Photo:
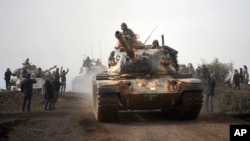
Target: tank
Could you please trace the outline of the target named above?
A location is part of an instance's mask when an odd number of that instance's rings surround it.
[[[202,93],[203,91],[201,81],[200,79],[193,78],[192,74],[178,72],[179,67],[177,61],[177,56],[178,52],[173,48],[164,45],[164,36],[162,36],[162,46],[154,47],[151,45],[143,45],[139,40],[131,41],[127,41],[120,31],[115,32],[115,36],[118,40],[118,44],[112,52],[109,58],[109,70],[106,72],[97,74],[92,80],[93,88],[93,95],[94,111],[97,121],[104,122],[113,122],[118,120],[118,112],[124,110],[160,110],[166,114],[177,119],[188,120],[195,120],[198,116],[202,106]]]
[[[50,71],[56,68],[57,67],[56,65],[44,71],[40,68],[37,68],[36,65],[24,64],[23,62],[23,67],[16,69],[13,72],[13,78],[12,76],[10,81],[11,89],[12,90],[16,90],[20,91],[21,87],[21,84],[22,80],[26,77],[27,73],[31,75],[31,77],[36,79],[37,81],[34,85],[33,83],[33,88],[36,89],[42,87],[43,84],[45,80],[45,74]]]
[[[72,91],[78,93],[91,93],[92,91],[92,84],[88,82],[91,82],[93,76],[104,71],[107,71],[107,67],[103,65],[102,66],[101,60],[100,62],[98,58],[97,61],[94,61],[94,60],[87,57],[83,62],[82,67],[80,69],[79,75],[73,78],[72,81]]]

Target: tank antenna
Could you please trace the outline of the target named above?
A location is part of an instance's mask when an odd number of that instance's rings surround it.
[[[161,35],[162,39],[162,47],[164,47],[164,35],[163,34]]]
[[[144,43],[145,45],[146,43],[150,37],[157,27],[157,24],[150,34]]]
[[[100,54],[99,58],[100,56],[99,60],[101,63],[101,45],[102,47],[101,42],[100,40]]]

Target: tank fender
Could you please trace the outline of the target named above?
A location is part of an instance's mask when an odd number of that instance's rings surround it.
[[[201,80],[199,79],[193,78],[190,78],[186,79],[179,79],[177,80],[185,83],[193,83],[191,84],[197,83],[195,84],[200,83],[201,83]]]
[[[109,86],[107,87],[100,87],[98,90],[98,94],[103,94],[112,93],[112,94],[116,93],[120,93],[120,91],[119,86]]]
[[[188,79],[178,79],[180,90],[181,92],[193,90],[191,91],[203,91],[203,87],[202,86],[201,81],[200,79],[190,78]]]
[[[97,82],[97,86],[98,94],[114,93],[120,93],[120,83],[118,82],[112,82],[108,81],[110,82],[102,81],[104,82]]]
[[[203,91],[202,85],[200,84],[185,84],[187,85],[182,85],[181,92],[193,90],[191,91]]]

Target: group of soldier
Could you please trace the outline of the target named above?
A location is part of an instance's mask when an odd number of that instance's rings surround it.
[[[45,85],[44,83],[45,91],[44,97],[45,101],[45,105],[44,110],[50,110],[55,109],[55,104],[57,101],[60,90],[60,86],[61,88],[61,92],[65,92],[66,82],[66,74],[68,73],[69,69],[67,69],[67,71],[61,69],[61,74],[59,71],[59,67],[58,69],[57,67],[55,72],[54,70],[52,74],[48,73],[46,76]],[[61,82],[60,80],[61,77]]]
[[[87,58],[83,60],[82,68],[83,67],[88,67],[88,68],[95,65],[96,66],[101,65],[101,60],[100,62],[99,58],[95,61],[94,59],[90,59],[90,58],[88,55]]]
[[[184,73],[189,73],[193,74],[193,76],[202,80],[204,93],[205,95],[205,100],[206,110],[212,112],[213,112],[213,100],[216,82],[215,79],[215,74],[209,72],[208,67],[207,69],[206,65],[198,66],[195,70],[190,62],[187,66],[188,67],[183,67],[181,71]],[[249,76],[247,66],[245,65],[244,64],[243,68],[238,69],[234,69],[234,73],[232,75],[230,79],[230,83],[229,87],[233,88],[235,91],[236,89],[240,90],[242,84],[243,85],[248,85],[249,80]]]
[[[243,68],[238,69],[240,70],[236,69],[235,69],[233,74],[231,78],[231,86],[232,88],[240,90],[241,89],[241,85],[246,85],[244,86],[248,85],[249,79],[248,69],[246,65],[244,65]]]
[[[38,78],[45,79],[44,88],[44,92],[45,105],[44,109],[46,110],[50,110],[55,109],[55,104],[57,101],[59,92],[64,93],[65,93],[66,85],[66,76],[70,69],[64,70],[62,66],[60,71],[56,66],[55,66],[48,70],[44,71],[40,68],[36,69],[33,69],[37,67],[33,65],[30,65],[29,61],[28,57],[25,62],[23,64],[23,68],[19,69],[19,73],[12,73],[10,69],[8,67],[5,73],[5,77],[4,78],[6,82],[6,90],[10,90],[10,83],[11,77],[12,75],[17,76],[17,78],[22,81],[21,82],[20,89],[24,96],[22,110],[24,112],[26,108],[26,102],[27,104],[27,111],[30,111],[30,106],[32,95],[33,88],[33,84],[37,82],[38,81],[34,78]],[[52,72],[50,71],[55,68],[56,68],[56,70]],[[38,91],[40,90],[42,89],[38,89]]]

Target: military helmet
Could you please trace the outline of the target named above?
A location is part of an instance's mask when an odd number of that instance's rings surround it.
[[[122,23],[121,26],[122,27],[128,28],[127,27],[126,23]]]

